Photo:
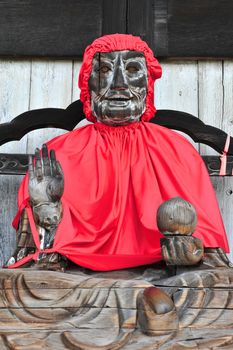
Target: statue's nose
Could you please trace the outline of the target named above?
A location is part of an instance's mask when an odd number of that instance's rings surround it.
[[[112,79],[111,86],[110,88],[113,90],[125,90],[128,88],[127,77],[126,79],[126,74],[123,63],[122,62],[118,62],[115,67],[114,70]]]

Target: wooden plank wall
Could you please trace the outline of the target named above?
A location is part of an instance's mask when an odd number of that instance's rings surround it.
[[[205,122],[221,128],[233,136],[233,60],[169,61],[161,61],[163,68],[163,77],[156,85],[155,101],[157,108],[181,110],[195,115]],[[27,110],[46,107],[57,107],[64,108],[79,97],[79,92],[77,86],[77,78],[80,65],[79,61],[65,60],[14,60],[0,59],[0,123],[9,121],[19,114]],[[10,176],[0,176],[0,183],[1,203],[0,210],[0,261],[3,262],[11,253],[15,244],[15,234],[11,226],[11,222],[16,210],[16,192],[20,179]],[[225,178],[214,178],[213,183],[216,191],[230,243],[232,247],[231,257],[233,261],[233,222],[232,218],[233,208],[233,179]],[[10,152],[19,153],[32,152],[36,146],[40,146],[45,141],[61,133],[61,131],[49,129],[32,132],[19,142],[12,142],[1,147],[1,152]],[[205,154],[214,154],[208,147],[201,146],[200,153]]]

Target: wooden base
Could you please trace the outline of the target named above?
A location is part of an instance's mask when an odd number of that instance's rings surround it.
[[[0,349],[21,349],[25,350],[42,349],[74,349],[91,350],[100,349],[104,350],[117,349],[149,350],[162,349],[169,350],[196,349],[233,349],[233,269],[225,268],[187,271],[177,276],[168,277],[167,273],[163,268],[143,267],[142,268],[102,273],[97,273],[78,268],[65,273],[28,269],[0,270]],[[156,304],[156,298],[166,302],[164,298],[163,291],[174,300],[175,308],[171,304],[165,312]],[[152,293],[144,293],[151,288]],[[153,288],[154,284],[158,289]]]

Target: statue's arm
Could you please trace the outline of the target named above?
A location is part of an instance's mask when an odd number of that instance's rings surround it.
[[[43,145],[41,154],[38,148],[35,152],[35,160],[30,155],[29,162],[29,167],[28,186],[30,201],[30,205],[32,209],[35,224],[39,235],[40,247],[41,250],[52,248],[57,229],[62,217],[63,212],[61,199],[64,188],[64,177],[60,164],[56,159],[56,155],[52,149],[48,155],[48,150],[46,145]],[[8,266],[20,260],[29,254],[34,253],[36,249],[27,214],[25,209],[21,216],[18,230],[17,231],[17,245],[15,253],[8,261]],[[36,263],[40,268],[61,270],[60,261],[64,267],[64,260],[58,253],[41,253]]]
[[[30,201],[35,222],[40,235],[41,249],[52,248],[53,243],[57,228],[62,218],[62,206],[61,199],[64,189],[64,176],[60,164],[56,159],[55,151],[51,150],[49,156],[48,150],[46,145],[43,145],[41,155],[39,149],[36,149],[35,154],[35,163],[30,155],[29,162],[29,176],[28,185]]]

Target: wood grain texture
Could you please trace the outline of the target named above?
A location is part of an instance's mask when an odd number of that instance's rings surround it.
[[[78,100],[80,97],[80,91],[78,85],[78,79],[81,66],[81,62],[79,61],[73,61],[72,74],[72,102]]]
[[[142,1],[140,0],[127,0],[127,33],[139,36],[148,43],[149,47],[153,47],[154,41],[154,34],[155,30],[152,30],[154,24],[153,20],[154,12],[153,14],[154,6],[153,8],[154,2],[153,0]]]
[[[171,62],[161,61],[163,72],[162,78],[156,81],[155,88],[155,105],[157,109],[170,109],[184,111],[193,115],[198,116],[198,86],[197,63],[196,61],[191,61],[187,62],[181,61]],[[198,147],[187,135],[183,134],[193,145],[196,149]]]
[[[30,61],[15,61],[1,60],[0,65],[0,122],[2,123],[10,121],[13,116],[28,109],[29,103],[30,79],[30,69],[31,65]],[[1,195],[0,218],[0,259],[1,265],[10,256],[15,246],[15,232],[12,227],[11,222],[17,210],[17,195],[16,195],[20,181],[20,176],[19,178],[12,176],[2,176],[0,179],[0,191]],[[25,153],[26,147],[27,137],[26,137],[20,141],[20,146],[18,142],[13,142],[6,146],[1,147],[1,152],[12,152]]]
[[[0,344],[3,349],[23,349],[28,350],[40,348],[51,349],[111,350],[116,349],[133,350],[138,349],[157,350],[192,349],[201,350],[214,349],[229,350],[233,344],[233,323],[232,319],[233,311],[233,291],[232,284],[233,278],[232,269],[219,269],[197,270],[158,280],[158,273],[163,271],[156,268],[131,269],[127,271],[102,273],[94,272],[85,275],[84,271],[77,268],[67,273],[62,273],[46,271],[35,271],[31,269],[0,270]],[[163,313],[159,313],[155,306],[159,299],[171,301],[170,296],[174,299],[174,306]]]
[[[53,62],[43,61],[32,60],[31,80],[30,99],[30,103],[29,110],[40,108],[40,106],[53,107],[60,107],[64,108],[71,103],[72,89],[72,62],[68,61],[59,61]],[[28,153],[33,153],[36,147],[40,148],[43,143],[47,141],[52,137],[57,136],[65,132],[60,130],[53,130],[46,129],[34,132],[28,135],[27,150]]]
[[[168,0],[168,27],[169,31],[168,36],[168,55],[172,57],[232,57],[233,53],[232,44],[233,28],[232,24],[233,18],[233,4],[231,0],[192,0],[187,2],[186,0]]]
[[[31,65],[31,61],[19,61],[1,60],[0,63],[0,120],[1,123],[8,122],[17,115],[23,112],[29,108],[30,85]],[[17,149],[19,153],[24,153],[26,150],[26,145],[27,139],[25,138],[20,144],[20,151],[18,144],[14,142],[7,146],[8,147],[2,146],[1,149],[3,151],[12,152],[16,152]]]
[[[199,103],[199,118],[205,123],[208,121],[209,124],[217,127],[221,129],[222,128],[223,110],[223,99],[222,76],[222,61],[210,62],[212,61],[204,61],[198,63],[198,73],[199,91],[198,89],[199,97],[198,95]],[[212,154],[216,154],[206,146],[202,145],[201,144],[200,149],[201,154],[205,154],[209,155]]]
[[[211,179],[218,201],[223,220],[227,234],[227,235],[229,242],[229,247],[230,251],[229,258],[233,261],[233,223],[231,213],[233,209],[233,180],[231,176],[230,178],[224,177],[220,178],[212,177]]]
[[[102,34],[119,33],[130,33],[143,36],[159,57],[233,57],[232,41],[233,29],[232,23],[233,17],[233,5],[231,0],[192,0],[188,1],[182,0],[149,0],[145,1],[135,0],[100,0],[96,1],[86,0],[42,0],[38,2],[31,0],[0,0],[0,39],[1,43],[0,56],[20,57],[24,56],[74,58],[81,57],[86,46],[95,38]]]
[[[123,33],[127,33],[127,0],[104,0],[100,3],[102,3],[102,33],[105,34]]]
[[[231,135],[233,135],[233,60],[226,60],[224,61],[223,62],[223,75],[222,79],[223,99],[223,103],[222,108],[223,112],[222,127],[225,131]]]
[[[0,0],[0,39],[1,43],[0,56],[22,56],[53,57],[81,57],[86,46],[102,33],[102,1],[99,0],[94,2],[90,0],[59,0],[55,1],[51,0],[41,0],[39,3],[32,0],[25,0],[21,1],[13,0],[10,1]]]

